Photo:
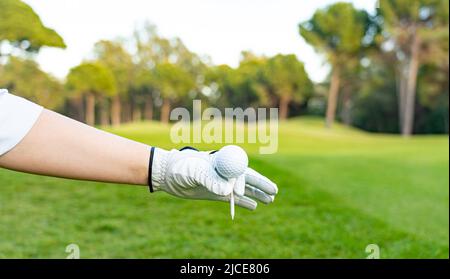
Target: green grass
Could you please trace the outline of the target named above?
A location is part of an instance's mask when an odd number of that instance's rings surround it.
[[[278,258],[366,258],[365,247],[372,243],[380,245],[382,258],[449,258],[449,144],[447,136],[423,136],[406,139],[391,135],[375,135],[340,126],[330,131],[323,129],[322,120],[303,118],[280,124],[279,151],[273,155],[258,155],[256,145],[248,145],[252,166],[277,182],[280,192],[274,204],[268,206],[260,205],[254,213],[237,208],[235,222],[229,219],[229,205],[204,201],[191,201],[174,198],[164,193],[149,194],[147,188],[66,180],[22,174],[0,169],[0,258],[65,258],[65,246],[71,243],[79,244],[82,258],[207,258],[211,257]],[[117,134],[170,149],[169,132],[170,127],[155,123],[141,123],[128,125],[112,130]],[[212,146],[199,145],[204,149]]]

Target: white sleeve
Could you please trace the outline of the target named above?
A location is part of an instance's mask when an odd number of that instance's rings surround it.
[[[42,107],[23,98],[9,94],[7,90],[0,89],[0,156],[4,154],[13,148],[22,140],[32,127],[37,120],[43,109]]]

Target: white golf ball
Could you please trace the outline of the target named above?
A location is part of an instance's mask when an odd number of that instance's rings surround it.
[[[245,151],[241,147],[234,145],[227,145],[215,153],[214,165],[215,169],[219,174],[225,178],[236,178],[244,173],[248,166],[248,157]]]

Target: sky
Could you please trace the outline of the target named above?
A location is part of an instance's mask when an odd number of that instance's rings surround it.
[[[37,58],[42,69],[51,73],[59,78],[64,78],[71,67],[75,66],[92,54],[93,44],[102,39],[113,39],[130,37],[135,28],[147,21],[157,25],[160,35],[167,37],[179,37],[190,50],[202,55],[210,56],[214,64],[227,64],[234,67],[238,65],[241,50],[249,50],[257,54],[271,56],[279,53],[286,54],[294,53],[303,62],[310,77],[317,82],[322,81],[328,74],[329,68],[324,61],[300,36],[298,30],[298,23],[309,19],[316,9],[337,1],[326,0],[178,0],[31,0],[23,0],[36,11],[45,25],[56,30],[64,39],[68,47],[64,50],[52,48],[43,48]],[[358,8],[364,8],[371,12],[375,9],[376,0],[348,0]]]

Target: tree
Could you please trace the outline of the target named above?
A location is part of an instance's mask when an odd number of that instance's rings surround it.
[[[21,1],[17,0],[0,0],[0,43],[6,42],[15,47],[25,51],[36,52],[43,46],[47,46],[65,48],[65,44],[62,38],[53,30],[44,26],[39,17],[28,5]]]
[[[231,98],[234,93],[234,89],[230,81],[232,74],[236,70],[227,65],[219,65],[208,67],[204,72],[204,80],[203,82],[204,86],[201,90],[203,96],[207,98],[209,102],[216,106],[225,107],[231,106],[230,105]]]
[[[353,95],[352,124],[358,128],[373,132],[386,133],[399,133],[398,118],[398,112],[395,92],[396,88],[395,77],[395,70],[392,66],[392,62],[385,57],[382,53],[374,53],[370,57],[370,64],[355,73],[354,81],[351,86],[356,84],[356,88],[352,88],[358,93]]]
[[[388,40],[394,44],[395,48],[394,50],[399,63],[398,84],[399,108],[401,129],[403,136],[408,136],[412,134],[414,125],[414,115],[418,72],[420,67],[427,59],[448,60],[448,47],[446,53],[439,48],[443,41],[446,41],[448,46],[449,10],[449,2],[440,0],[380,0],[380,12],[387,30]]]
[[[364,49],[372,45],[378,30],[375,23],[365,10],[356,10],[351,3],[337,3],[316,11],[311,19],[300,24],[299,27],[301,36],[319,52],[324,54],[328,62],[331,66],[331,78],[327,104],[326,119],[326,126],[331,127],[335,117],[339,90],[341,83],[341,75],[345,67],[351,67],[351,64],[358,63],[361,55]]]
[[[121,122],[121,99],[126,98],[133,80],[133,69],[134,67],[131,55],[126,50],[120,42],[115,42],[103,40],[95,43],[94,51],[96,60],[106,66],[113,74],[116,85],[117,93],[112,97],[111,114],[111,121],[113,125],[119,125]]]
[[[76,96],[84,96],[86,99],[86,123],[89,125],[95,125],[95,110],[96,98],[101,97],[110,97],[115,95],[117,91],[113,74],[110,70],[100,63],[96,62],[85,62],[71,69],[67,77],[67,81],[66,85],[68,90]],[[104,111],[106,110],[104,103],[102,103],[102,124],[105,124],[106,120],[104,119],[105,115]]]
[[[448,58],[446,65],[426,64],[421,67],[418,77],[418,84],[417,91],[419,107],[417,113],[417,121],[414,122],[414,128],[417,133],[449,133],[449,75]]]
[[[147,23],[142,28],[135,31],[134,36],[136,48],[136,79],[133,85],[133,93],[140,99],[144,99],[145,109],[145,113],[148,119],[152,116],[153,98],[158,99],[159,90],[154,86],[158,82],[155,75],[158,71],[155,69],[160,65],[166,65],[161,68],[165,68],[169,63],[186,74],[190,74],[193,84],[190,97],[193,97],[198,90],[200,85],[197,81],[204,71],[206,67],[202,60],[199,56],[188,49],[179,38],[164,38],[159,35],[155,26]],[[184,99],[178,98],[173,98],[172,101],[168,99],[161,109],[161,116],[168,119],[167,108],[173,100],[181,101]],[[184,92],[181,96],[186,96]]]
[[[214,105],[223,108],[232,106],[247,107],[255,107],[273,104],[269,90],[269,85],[264,72],[268,59],[263,56],[259,56],[247,51],[241,52],[241,60],[238,68],[232,68],[227,65],[221,65],[209,67],[204,74],[204,86],[202,90],[203,95],[207,97]]]
[[[245,106],[252,106],[254,107],[271,105],[273,102],[270,90],[269,82],[265,72],[268,61],[268,58],[264,56],[259,56],[246,50],[241,53],[241,59],[238,68],[234,71],[232,71],[230,76],[231,86],[235,87],[236,91],[232,99],[233,101],[230,105]]]
[[[289,105],[292,101],[301,102],[312,93],[313,86],[304,68],[304,65],[297,59],[295,55],[283,55],[279,54],[269,59],[266,68],[266,77],[274,94],[278,97],[280,110],[280,119],[286,119],[289,114]]]
[[[169,122],[170,111],[172,103],[177,100],[186,95],[195,88],[195,81],[192,75],[180,67],[174,64],[167,63],[163,63],[155,66],[154,73],[154,83],[156,90],[158,90],[161,95],[163,102],[161,110],[161,121],[165,123]]]
[[[153,68],[156,64],[167,63],[176,64],[185,70],[190,72],[193,74],[199,74],[203,70],[205,66],[202,59],[195,53],[190,51],[184,44],[180,38],[164,38],[158,34],[156,26],[148,23],[146,23],[142,28],[138,29],[134,32],[134,42],[138,53],[136,53],[138,62],[145,65],[149,68]]]
[[[7,88],[16,94],[42,105],[50,109],[58,109],[63,104],[64,96],[61,84],[54,78],[40,69],[36,62],[32,60],[14,57],[10,57],[7,64],[4,67],[0,68],[0,88]]]

